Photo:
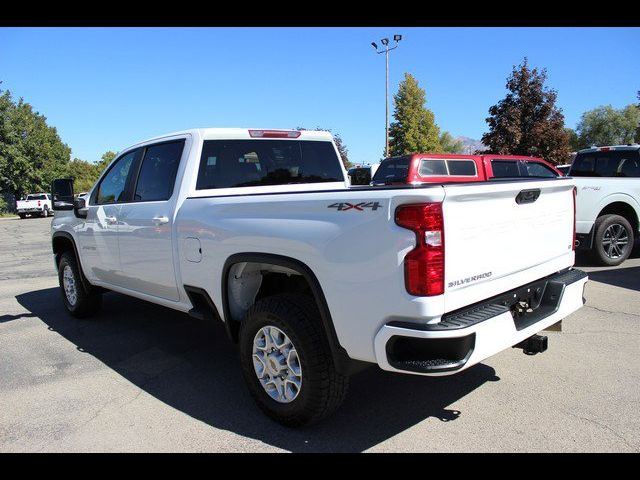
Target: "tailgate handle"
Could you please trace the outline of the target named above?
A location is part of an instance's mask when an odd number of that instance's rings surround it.
[[[540,189],[530,189],[528,190],[524,190],[520,191],[515,200],[517,204],[521,204],[532,203],[536,201],[540,195],[541,192]]]

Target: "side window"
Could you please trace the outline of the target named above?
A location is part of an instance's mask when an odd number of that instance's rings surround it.
[[[631,177],[636,178],[640,177],[640,160],[629,156],[621,159],[616,172],[615,176],[624,177]]]
[[[168,200],[172,195],[177,172],[184,145],[184,140],[173,142],[169,142],[150,146],[146,148],[144,156],[137,180],[134,197],[134,201],[157,201]]]
[[[554,178],[558,176],[554,171],[542,163],[530,161],[526,161],[525,166],[526,172],[528,177],[535,177]]]
[[[116,162],[103,179],[98,187],[95,199],[95,204],[104,204],[115,203],[123,201],[128,176],[134,159],[136,155],[137,151],[131,151],[116,161]]]
[[[447,176],[448,174],[447,167],[444,160],[428,159],[424,159],[426,160],[421,160],[419,168],[419,174],[422,176]]]
[[[492,160],[491,162],[493,173],[493,178],[507,178],[520,177],[520,174],[517,160]]]
[[[475,176],[477,175],[475,162],[472,160],[447,160],[447,164],[450,176]]]

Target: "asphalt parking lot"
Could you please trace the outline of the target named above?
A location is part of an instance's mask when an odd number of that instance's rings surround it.
[[[247,451],[256,452],[279,451],[404,451],[432,452],[449,451],[599,451],[640,452],[640,248],[620,268],[592,268],[581,258],[577,263],[590,273],[586,306],[563,322],[563,332],[549,332],[549,351],[530,357],[511,348],[455,377],[431,378],[390,374],[373,367],[352,377],[350,393],[343,407],[325,423],[299,430],[286,429],[266,418],[252,402],[242,380],[235,348],[228,342],[220,325],[206,325],[183,314],[114,293],[105,294],[103,312],[94,320],[76,320],[66,314],[59,296],[49,241],[50,219],[0,219],[0,444],[0,451]]]

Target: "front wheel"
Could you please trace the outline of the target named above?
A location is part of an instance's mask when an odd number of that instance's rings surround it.
[[[310,297],[303,295],[281,294],[260,300],[248,311],[240,330],[240,351],[242,370],[252,396],[259,406],[268,416],[287,426],[299,426],[314,423],[328,416],[336,410],[345,398],[348,386],[348,377],[341,374],[335,368],[328,341],[324,332],[316,305]]]
[[[596,259],[600,264],[608,266],[618,266],[628,258],[633,248],[634,242],[634,234],[633,229],[628,220],[621,216],[612,214],[600,216],[596,221],[595,226],[594,251]]]
[[[87,291],[84,286],[80,275],[80,271],[75,256],[72,252],[66,252],[61,255],[58,268],[59,284],[64,304],[68,312],[75,317],[80,318],[84,318],[90,316],[95,313],[100,309],[102,301],[101,294],[91,291]]]

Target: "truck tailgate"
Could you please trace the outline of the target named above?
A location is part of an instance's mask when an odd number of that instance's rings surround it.
[[[574,253],[572,248],[574,215],[573,196],[573,182],[569,179],[527,181],[502,181],[479,184],[455,185],[444,185],[445,197],[443,205],[445,244],[445,310],[450,311],[514,288],[573,265]]]

